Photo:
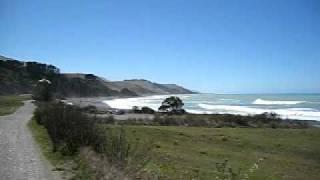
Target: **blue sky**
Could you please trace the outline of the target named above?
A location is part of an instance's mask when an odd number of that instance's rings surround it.
[[[229,93],[281,93],[320,92],[320,0],[158,0],[57,0],[53,1],[45,0],[0,0],[0,54],[23,60],[34,60],[53,64],[61,68],[62,72],[75,72],[94,73],[112,80],[118,80],[134,78],[143,78],[163,83],[177,83],[192,89],[204,92]]]

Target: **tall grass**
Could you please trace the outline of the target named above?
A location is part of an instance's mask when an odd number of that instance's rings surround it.
[[[265,160],[264,158],[260,158],[257,162],[252,165],[248,170],[237,169],[233,167],[230,164],[228,160],[223,161],[225,162],[220,163],[216,163],[215,168],[215,177],[212,179],[219,180],[249,180],[252,175],[253,174],[258,170],[259,170],[261,163]]]

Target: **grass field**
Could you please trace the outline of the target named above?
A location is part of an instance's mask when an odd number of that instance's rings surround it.
[[[144,150],[146,156],[150,156],[150,160],[145,169],[149,173],[162,178],[151,178],[153,179],[210,180],[215,180],[217,163],[221,163],[228,160],[230,166],[235,172],[241,169],[241,174],[249,174],[249,180],[256,180],[318,180],[320,176],[320,128],[308,129],[237,128],[208,128],[194,127],[172,126],[124,126],[127,137],[133,148],[136,141],[140,141],[140,147],[143,151],[145,147],[152,146],[154,150],[150,153]],[[58,153],[51,153],[52,145],[46,129],[42,126],[40,126],[33,120],[29,124],[35,138],[39,144],[44,154],[54,165],[62,163],[69,160],[76,160],[75,165],[66,170],[77,176],[77,179],[90,179],[91,171],[87,168],[86,164],[81,164],[77,157],[71,157],[63,156]],[[265,159],[259,165],[258,169],[250,174],[249,170],[260,158]],[[107,125],[102,125],[107,131],[114,130],[119,130],[121,126]]]
[[[126,126],[127,134],[131,141],[138,139],[142,141],[155,143],[155,149],[151,160],[146,169],[149,171],[168,176],[168,179],[188,179],[191,177],[198,179],[214,179],[215,175],[216,163],[220,163],[227,159],[234,170],[241,168],[243,172],[247,172],[250,167],[261,158],[266,158],[259,166],[258,170],[251,174],[249,179],[279,179],[302,180],[302,179],[315,180],[319,179],[320,175],[320,129],[258,129],[236,128],[202,128],[180,127],[170,127]]]
[[[7,115],[12,113],[16,111],[17,109],[18,108],[23,105],[23,101],[31,99],[31,97],[27,95],[25,96],[16,96],[12,95],[14,96],[0,96],[0,116]]]

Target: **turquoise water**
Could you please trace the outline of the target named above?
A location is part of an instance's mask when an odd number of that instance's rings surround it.
[[[205,114],[221,113],[246,115],[251,114],[260,114],[266,112],[274,112],[282,116],[282,118],[305,120],[315,120],[320,121],[320,94],[247,94],[249,95],[241,94],[242,95],[236,94],[233,95],[229,94],[194,94],[190,95],[177,95],[183,100],[185,104],[184,108],[190,113]],[[168,95],[159,96],[151,96],[135,98],[121,99],[116,99],[104,102],[112,107],[124,109],[130,109],[134,106],[148,106],[154,109],[157,109],[161,103]]]

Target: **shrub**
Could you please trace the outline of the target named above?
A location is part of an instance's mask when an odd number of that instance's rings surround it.
[[[125,131],[124,127],[120,127],[119,131],[103,128],[103,126],[99,126],[95,118],[91,118],[84,114],[80,108],[66,105],[62,103],[51,103],[37,102],[38,107],[35,112],[34,117],[38,123],[43,125],[46,128],[53,145],[53,152],[58,151],[65,155],[74,155],[80,151],[80,159],[85,160],[90,171],[93,171],[95,177],[99,179],[114,179],[124,177],[135,177],[149,161],[149,154],[151,151],[152,144],[140,146],[139,142],[133,143],[129,143]],[[84,148],[87,149],[88,154],[83,155],[80,150]],[[100,165],[103,167],[96,167]],[[112,121],[113,117],[109,120]]]
[[[250,116],[250,115],[246,116],[226,114],[218,114],[202,115],[188,114],[180,115],[168,114],[156,113],[152,121],[149,119],[129,120],[125,121],[121,121],[121,124],[140,125],[149,125],[172,126],[183,126],[214,127],[218,128],[225,127],[241,127],[264,128],[309,128],[310,126],[308,122],[296,120],[285,120],[278,118],[274,116],[266,116],[266,114]]]
[[[79,108],[73,106],[69,106],[61,103],[40,103],[35,113],[35,118],[38,123],[43,125],[48,131],[48,133],[53,143],[53,151],[61,150],[64,154],[72,154],[76,153],[81,146],[92,146],[97,150],[105,144],[103,134],[97,125],[95,121],[89,118],[84,114],[83,114]]]
[[[153,114],[156,112],[154,110],[150,108],[145,106],[146,107],[143,107],[141,108],[141,112],[145,114]]]
[[[155,114],[155,110],[152,109],[152,108],[145,106],[140,109],[138,106],[133,106],[132,108],[132,112],[138,114]]]
[[[32,97],[33,99],[39,101],[43,101],[47,102],[52,100],[53,98],[53,96],[52,85],[50,81],[45,79],[41,79],[43,80],[39,80],[36,86],[33,90]]]

